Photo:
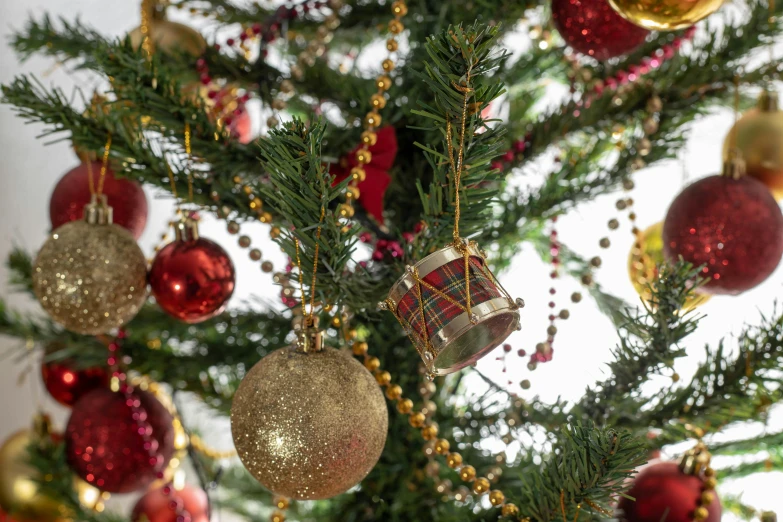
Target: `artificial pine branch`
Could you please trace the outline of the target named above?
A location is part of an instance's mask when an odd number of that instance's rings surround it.
[[[428,38],[425,48],[429,57],[424,73],[416,74],[430,88],[433,105],[419,101],[419,109],[411,112],[432,126],[442,141],[436,149],[434,145],[417,144],[425,153],[433,173],[433,180],[426,189],[419,181],[418,186],[424,210],[424,219],[429,232],[421,246],[422,253],[447,242],[454,225],[455,214],[454,199],[459,196],[461,203],[460,232],[466,238],[482,230],[490,216],[491,205],[501,191],[502,179],[498,172],[490,168],[491,160],[498,155],[502,128],[489,126],[480,114],[490,103],[504,92],[502,85],[490,80],[490,76],[505,57],[505,53],[496,51],[498,28],[475,24],[467,28],[451,26],[439,35]],[[461,185],[455,193],[454,182],[459,170]]]
[[[572,425],[563,427],[558,435],[554,453],[535,473],[528,470],[519,478],[522,498],[519,505],[522,514],[536,522],[547,522],[555,520],[579,520],[580,516],[595,519],[611,516],[613,501],[628,488],[627,480],[635,468],[645,462],[647,452],[644,444],[627,433],[608,429],[598,429],[591,426]]]
[[[658,278],[649,285],[651,298],[644,306],[644,312],[629,310],[625,312],[625,331],[620,344],[613,352],[614,359],[609,365],[612,377],[586,391],[585,396],[571,412],[578,418],[585,418],[615,426],[625,426],[624,417],[636,415],[638,411],[616,408],[616,401],[639,396],[641,386],[653,375],[661,373],[664,368],[670,368],[675,358],[684,356],[685,352],[680,345],[681,341],[696,329],[700,316],[690,313],[683,312],[686,300],[692,295],[693,287],[698,287],[702,282],[697,278],[701,269],[682,261],[674,265],[661,265]]]

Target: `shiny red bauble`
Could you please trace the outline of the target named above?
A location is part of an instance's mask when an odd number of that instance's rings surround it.
[[[554,24],[564,41],[576,51],[602,61],[629,53],[643,43],[649,31],[627,21],[614,11],[606,0],[552,0],[552,16]]]
[[[701,506],[701,497],[705,489],[703,480],[699,477],[687,474],[681,471],[678,464],[674,462],[662,462],[645,466],[634,479],[633,484],[627,495],[636,501],[623,497],[618,504],[619,513],[618,518],[622,522],[693,522],[695,510]],[[708,516],[703,522],[719,522],[721,518],[721,504],[716,492],[712,491],[713,501],[707,506]]]
[[[710,294],[738,294],[754,287],[766,279],[777,267],[783,254],[783,214],[768,188],[756,179],[746,176],[736,179],[726,176],[712,176],[696,181],[678,195],[668,210],[663,229],[664,252],[668,260],[675,261],[680,257],[696,266],[705,265],[702,274],[708,281],[699,291]]]
[[[208,510],[209,510],[207,495],[202,489],[186,485],[182,490],[174,490],[168,495],[164,492],[165,487],[152,490],[146,493],[137,503],[133,510],[131,517],[132,522],[177,522],[177,512],[171,505],[172,501],[177,501],[189,515],[191,522],[209,522]]]
[[[227,252],[217,244],[207,239],[201,237],[197,239],[183,240],[179,239],[172,242],[159,251],[152,264],[149,274],[149,281],[152,292],[161,308],[170,315],[187,323],[198,323],[221,313],[225,308],[235,286],[235,272],[233,264]]]
[[[101,163],[93,162],[89,165],[85,162],[72,169],[62,177],[55,187],[50,199],[49,213],[53,230],[68,222],[82,219],[84,207],[91,199],[89,184],[89,169],[91,165],[94,182],[97,185],[101,170]],[[113,222],[129,230],[138,241],[146,225],[148,213],[148,202],[142,187],[134,181],[116,178],[111,171],[107,170],[102,191],[107,197],[109,206],[113,208]]]
[[[63,360],[61,361],[44,362],[41,367],[42,380],[49,394],[59,403],[65,406],[72,406],[83,396],[89,392],[98,388],[107,388],[109,384],[109,374],[106,368],[102,366],[82,368],[77,367],[72,360]]]
[[[94,390],[81,398],[73,407],[65,432],[66,456],[70,467],[80,478],[103,491],[125,493],[140,490],[150,485],[169,462],[174,452],[174,440],[175,434],[172,415],[151,393],[135,389],[131,405],[123,394],[104,388]],[[138,405],[144,413],[134,416],[133,410]],[[148,437],[142,434],[140,430],[145,430]]]

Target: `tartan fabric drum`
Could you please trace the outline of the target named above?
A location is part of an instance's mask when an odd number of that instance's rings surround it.
[[[483,253],[474,242],[465,241],[436,251],[408,269],[393,287],[387,300],[380,304],[381,308],[390,310],[405,329],[426,365],[430,375],[444,375],[458,370],[476,361],[504,341],[514,329],[519,329],[519,308],[524,305],[521,299],[514,301],[497,282],[487,266]]]

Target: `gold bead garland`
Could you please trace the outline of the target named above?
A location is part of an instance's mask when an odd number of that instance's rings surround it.
[[[390,375],[382,368],[378,358],[369,355],[367,343],[360,341],[355,341],[352,346],[352,351],[355,356],[362,358],[365,367],[374,374],[381,387],[385,389],[385,394],[388,399],[396,402],[396,409],[402,414],[409,416],[409,423],[420,431],[425,441],[424,452],[431,459],[425,470],[428,475],[437,479],[440,467],[438,462],[432,459],[437,455],[444,456],[448,466],[456,471],[462,481],[471,484],[471,489],[461,485],[454,493],[454,499],[463,503],[472,493],[477,496],[489,495],[490,503],[495,507],[499,507],[503,516],[515,516],[519,514],[518,506],[506,501],[504,493],[500,490],[491,490],[491,480],[487,477],[478,477],[474,467],[463,462],[461,454],[450,451],[450,442],[444,438],[437,438],[437,428],[435,424],[426,420],[427,418],[423,411],[416,411],[413,406],[413,401],[402,396],[402,388],[393,382]],[[439,493],[447,494],[451,488],[451,481],[444,480],[436,482],[436,489]],[[427,400],[435,392],[434,387],[420,388],[426,393],[422,396]],[[378,378],[382,373],[384,378]]]
[[[377,143],[378,137],[376,131],[381,125],[383,120],[380,112],[387,104],[386,92],[392,87],[392,80],[389,75],[394,69],[396,64],[394,58],[399,47],[399,43],[396,37],[404,31],[404,26],[401,20],[408,13],[408,8],[404,0],[397,0],[391,3],[392,14],[394,18],[389,22],[387,29],[391,36],[386,40],[387,57],[382,60],[381,65],[383,72],[375,79],[376,91],[370,98],[371,107],[363,119],[364,130],[361,135],[361,148],[355,152],[355,158],[358,165],[350,170],[350,182],[345,194],[346,202],[340,205],[339,210],[340,216],[348,219],[352,218],[355,212],[353,206],[354,201],[361,196],[357,185],[366,179],[366,173],[364,166],[372,162],[372,154],[369,149]]]
[[[637,155],[631,162],[632,171],[643,168],[645,164],[642,158],[651,152],[652,144],[648,136],[658,131],[657,115],[662,109],[662,100],[656,95],[652,95],[646,105],[647,114],[642,122],[642,126],[645,136],[638,141],[635,147]],[[633,208],[634,202],[632,198],[626,195],[615,201],[615,208],[620,212],[627,211],[627,216],[631,226],[631,232],[635,237],[632,255],[641,255],[640,231],[637,225],[637,215]],[[550,315],[550,324],[547,329],[548,338],[546,342],[536,344],[536,353],[545,354],[551,350],[551,346],[558,331],[556,321],[570,319],[570,312],[567,308],[563,308],[556,314]],[[599,254],[588,260],[591,270],[600,268],[603,260]],[[588,272],[581,277],[581,283],[587,287],[592,286],[594,281],[592,273]],[[608,221],[607,226],[610,232],[616,231],[620,225],[619,220],[615,216]],[[601,249],[608,249],[611,245],[610,237],[604,236],[599,239],[598,244]],[[634,189],[634,182],[629,177],[623,181],[623,188],[626,193]],[[552,248],[559,248],[558,242],[553,219],[552,236]],[[574,292],[571,296],[572,303],[576,304],[582,301],[582,293]],[[559,265],[555,265],[550,276],[554,279],[559,278]],[[619,138],[625,129],[617,126],[612,133]],[[521,388],[526,389],[530,387],[529,381],[525,380],[520,383]],[[531,361],[527,366],[531,371],[536,369],[536,363]],[[550,289],[550,294],[554,296],[556,290],[553,285]],[[622,143],[618,142],[618,146],[622,148]]]
[[[270,522],[286,522],[286,517],[284,512],[288,509],[290,505],[290,501],[286,498],[281,496],[276,496],[272,499],[276,509],[273,512],[270,517]]]
[[[342,0],[331,0],[327,3],[333,11],[317,29],[315,42],[319,45],[313,50],[314,46],[308,45],[308,50],[301,52],[297,63],[291,67],[291,73],[294,78],[299,79],[303,76],[302,63],[309,63],[311,57],[322,54],[321,46],[330,40],[333,35],[331,31],[340,25],[337,14],[342,5]],[[245,182],[241,176],[236,175],[232,178],[237,191],[246,195],[249,201],[249,205],[262,223],[271,224],[273,217],[269,212],[264,210],[263,200],[256,194],[251,186]],[[256,248],[251,248],[252,242],[248,236],[241,236],[239,242],[241,248],[249,249],[249,256],[251,260],[259,262],[263,273],[272,273],[275,268],[270,260],[263,260],[262,252]],[[287,106],[287,101],[294,93],[294,85],[289,79],[285,79],[281,82],[277,97],[269,104],[274,111],[283,111]],[[284,294],[287,288],[292,293],[293,287],[288,284],[288,278],[283,274],[277,274],[274,281],[283,285]],[[240,224],[234,221],[229,221],[226,228],[230,234],[235,235],[240,233]],[[273,129],[278,123],[278,117],[274,115],[267,120],[267,126]],[[270,231],[270,237],[274,239],[280,236],[280,229],[273,225]],[[229,216],[229,209],[220,209],[218,215],[224,218]],[[212,190],[211,197],[214,201],[220,201],[220,194]]]
[[[236,450],[217,450],[206,445],[199,435],[194,434],[190,434],[190,444],[193,449],[199,453],[213,460],[222,460],[232,458],[237,456]]]

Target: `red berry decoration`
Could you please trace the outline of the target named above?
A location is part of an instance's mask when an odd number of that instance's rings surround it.
[[[175,501],[181,504],[183,509],[190,515],[191,522],[209,522],[208,509],[208,501],[206,493],[201,489],[186,485],[182,490],[175,490],[169,486],[149,491],[139,500],[133,510],[131,518],[132,522],[178,522],[176,510],[171,508],[171,502]],[[171,488],[169,493],[166,488]]]
[[[52,229],[56,229],[65,223],[83,219],[84,208],[91,200],[89,185],[89,168],[92,169],[93,180],[98,180],[101,170],[101,164],[97,162],[79,164],[63,176],[55,187],[50,200],[49,210]],[[148,205],[145,193],[139,184],[130,180],[115,178],[111,170],[107,169],[102,192],[107,196],[109,206],[113,208],[113,223],[121,226],[130,231],[137,241],[142,234],[146,224],[148,213]]]
[[[174,452],[174,431],[172,414],[151,394],[137,389],[126,399],[123,393],[101,387],[85,395],[74,405],[65,432],[66,454],[69,465],[78,476],[90,484],[104,491],[115,493],[126,493],[139,490],[150,485],[156,478],[160,478]]]
[[[45,386],[50,395],[59,403],[65,406],[72,406],[84,395],[97,388],[107,388],[109,384],[109,377],[107,369],[101,366],[82,368],[76,367],[73,360],[61,360],[59,361],[44,362],[41,367],[42,378]]]
[[[601,61],[627,54],[643,43],[649,31],[627,21],[614,11],[606,0],[552,0],[552,16],[555,27],[567,44],[577,51]]]
[[[177,225],[177,239],[160,250],[154,260],[149,273],[149,282],[153,293],[160,307],[170,315],[187,323],[197,323],[215,316],[222,312],[234,290],[235,282],[235,271],[231,259],[222,247],[211,241],[198,236],[197,223],[191,219],[187,219]]]
[[[710,294],[739,294],[760,284],[775,270],[783,254],[783,214],[768,188],[756,179],[746,176],[734,177],[723,175],[704,178],[690,185],[677,196],[668,211],[663,228],[664,251],[666,258],[673,261],[681,257],[695,266],[704,265],[703,276],[709,280],[699,291]]]
[[[646,466],[635,478],[632,486],[627,495],[636,499],[635,501],[622,497],[618,505],[619,521],[624,522],[691,522],[695,520],[701,522],[720,522],[722,510],[720,500],[708,482],[715,479],[703,479],[696,475],[684,473],[676,462],[662,462]],[[710,500],[705,504],[704,500]]]

